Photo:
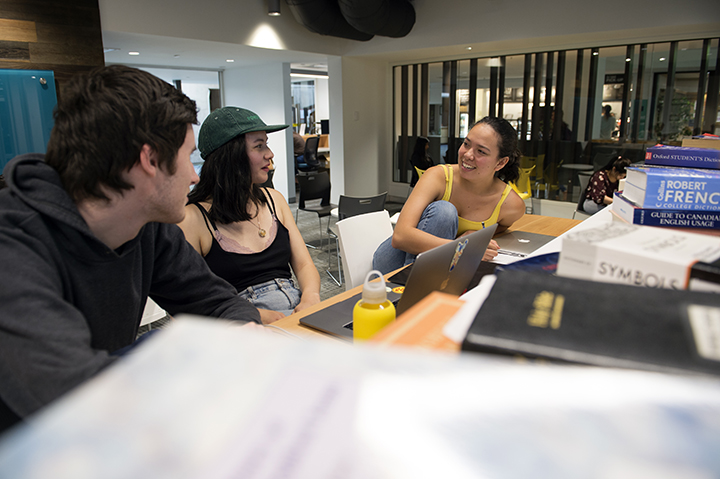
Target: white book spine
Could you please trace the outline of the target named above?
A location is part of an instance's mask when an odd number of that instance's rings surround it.
[[[657,288],[678,289],[686,289],[691,266],[697,261],[713,261],[720,256],[720,242],[715,238],[698,235],[666,231],[655,228],[616,223],[601,230],[587,230],[578,235],[574,235],[564,238],[557,270],[557,275],[580,279]]]

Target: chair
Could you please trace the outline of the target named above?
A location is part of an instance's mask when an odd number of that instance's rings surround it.
[[[583,204],[585,199],[584,194],[592,174],[581,172],[578,173],[578,178],[580,186],[580,193],[576,209],[573,213],[573,218],[574,220],[577,214],[583,215],[587,217],[591,216],[584,211]]]
[[[331,186],[328,171],[322,172],[309,172],[305,175],[299,175],[296,177],[298,181],[300,190],[299,192],[298,207],[295,220],[297,224],[298,214],[300,210],[317,214],[320,227],[320,248],[323,248],[322,217],[328,217],[328,228],[332,209],[337,206],[330,203],[330,190]],[[306,201],[320,199],[321,201],[320,205],[306,205]]]
[[[532,195],[532,189],[530,179],[531,174],[535,168],[535,165],[530,168],[520,168],[519,170],[520,174],[517,183],[509,182],[511,186],[520,197],[524,200],[529,199]]]
[[[384,210],[385,201],[387,196],[387,192],[385,192],[374,196],[364,197],[354,197],[341,195],[339,199],[338,214],[338,220],[340,221],[350,217]],[[342,283],[342,272],[340,262],[340,258],[337,225],[328,226],[328,234],[334,236],[336,240],[336,248],[338,264],[339,279],[336,279],[329,270],[326,271],[339,287]],[[328,269],[330,256],[328,254]]]
[[[372,262],[374,253],[378,246],[393,234],[393,229],[388,212],[385,210],[349,217],[336,223],[342,264],[345,274],[346,291],[362,284],[367,273],[372,270]]]
[[[374,196],[364,197],[354,197],[341,195],[339,200],[338,213],[338,219],[342,220],[346,218],[362,214],[379,211],[383,210],[388,192],[385,192]]]
[[[318,171],[320,167],[320,163],[317,157],[317,153],[320,136],[310,136],[305,141],[305,147],[303,157],[303,161],[301,164],[295,157],[296,163],[296,168],[301,172],[313,172]]]

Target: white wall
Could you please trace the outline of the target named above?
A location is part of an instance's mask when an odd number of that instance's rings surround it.
[[[276,63],[262,66],[225,70],[223,77],[223,82],[225,106],[236,106],[248,109],[258,114],[267,125],[292,124],[290,105],[290,65],[286,63]],[[292,132],[289,128],[282,131],[268,134],[269,145],[274,154],[275,171],[273,183],[276,189],[281,192],[286,199],[294,196],[294,159],[292,153]],[[291,185],[293,190],[288,192]],[[289,181],[292,176],[293,182]]]
[[[329,91],[329,82],[327,78],[315,78],[316,121],[330,118]]]
[[[344,87],[343,82],[343,76],[342,59],[339,57],[332,56],[328,58],[328,87],[329,113],[331,121],[331,132],[329,136],[330,158],[331,192],[331,202],[337,204],[339,200],[339,196],[345,193],[345,167],[344,140],[345,136],[344,121],[343,91]]]
[[[342,61],[342,93],[344,152],[344,186],[345,194],[353,196],[365,196],[377,194],[388,189],[392,166],[390,140],[392,133],[392,127],[390,121],[392,117],[391,102],[391,95],[389,68],[386,62],[356,58],[344,57]],[[331,110],[331,120],[334,126],[336,117]]]

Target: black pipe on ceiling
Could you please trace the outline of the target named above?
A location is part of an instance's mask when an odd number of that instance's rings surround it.
[[[349,24],[357,30],[370,34],[397,38],[406,36],[413,28],[415,21],[415,12],[413,6],[406,0],[338,0],[340,11]]]
[[[361,41],[367,41],[374,37],[370,33],[362,32],[351,26],[342,14],[339,6],[336,0],[286,0],[286,2],[297,21],[303,25],[309,30],[315,33]]]

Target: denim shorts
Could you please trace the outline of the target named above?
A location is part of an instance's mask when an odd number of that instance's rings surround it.
[[[251,286],[240,292],[239,296],[247,300],[260,309],[264,309],[283,312],[289,314],[300,303],[301,295],[300,291],[296,286],[293,280],[287,279],[275,279],[257,285]]]

